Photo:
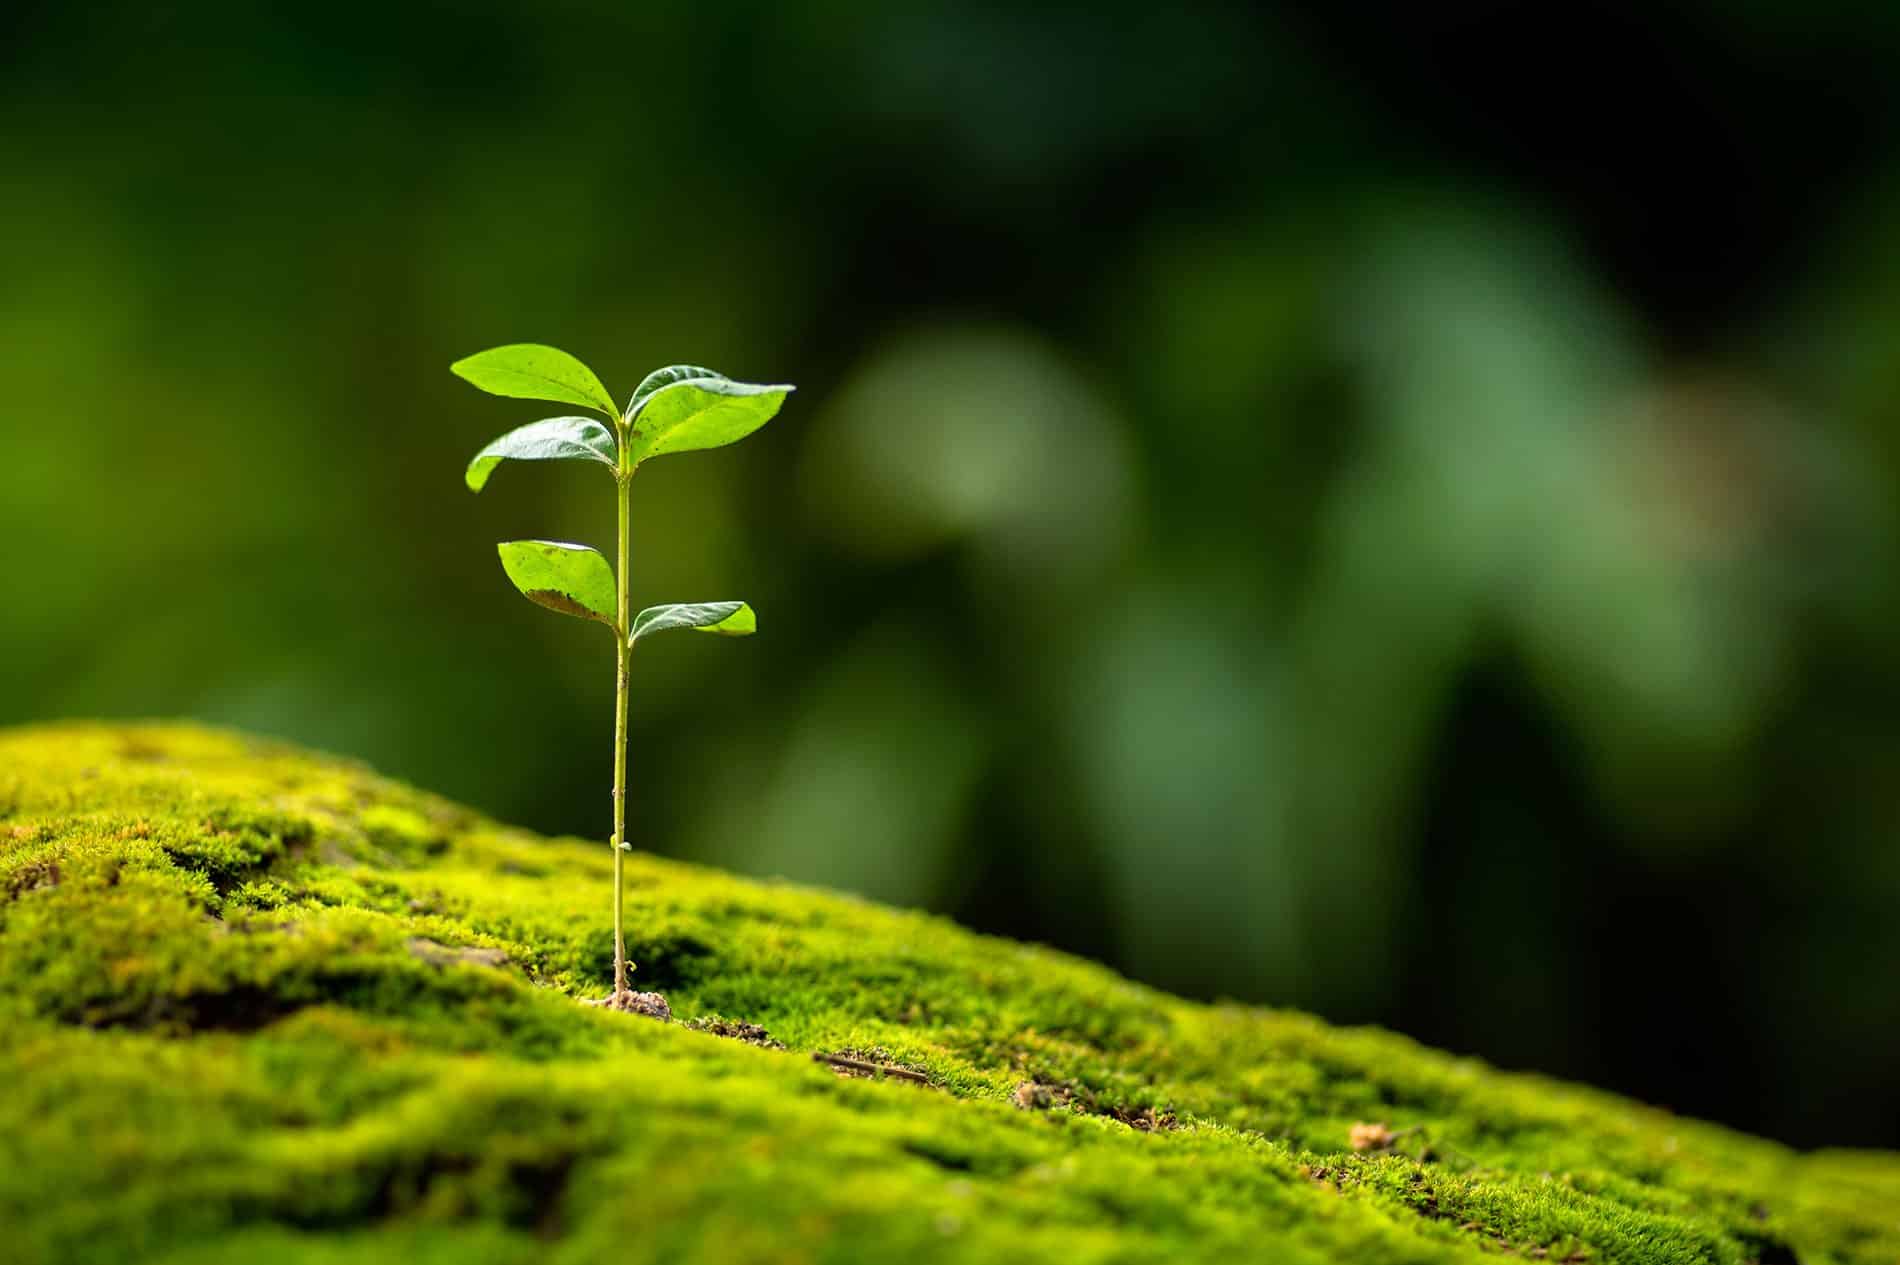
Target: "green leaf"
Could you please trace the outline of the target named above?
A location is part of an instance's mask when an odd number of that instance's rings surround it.
[[[611,626],[616,624],[618,592],[611,566],[598,551],[582,545],[553,541],[531,540],[503,542],[497,547],[503,566],[512,582],[529,599],[552,610],[582,618],[597,619]]]
[[[669,366],[653,371],[638,385],[629,402],[627,412],[629,418],[635,417],[646,400],[658,391],[677,382],[692,379],[706,379],[729,380],[716,371],[699,366],[681,364]]]
[[[765,385],[738,383],[717,375],[679,379],[656,389],[645,398],[633,420],[629,440],[630,464],[636,465],[648,458],[669,453],[713,448],[736,442],[759,428],[773,416],[794,387],[785,384]]]
[[[484,391],[506,397],[556,401],[598,409],[611,417],[619,417],[612,397],[591,369],[574,357],[558,349],[540,344],[512,344],[483,351],[453,363],[450,370]]]
[[[617,463],[617,443],[611,432],[600,422],[585,417],[558,417],[535,422],[506,433],[485,446],[469,464],[465,477],[467,485],[473,492],[482,490],[492,471],[504,459],[532,460],[581,459],[598,461],[613,469]]]
[[[629,645],[650,634],[670,629],[683,628],[730,636],[750,635],[756,631],[756,616],[749,604],[739,601],[660,605],[645,609],[634,618]]]

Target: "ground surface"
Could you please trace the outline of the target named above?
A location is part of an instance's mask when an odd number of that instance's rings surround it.
[[[1505,1255],[1561,1261],[1900,1262],[1900,1156],[1860,1153],[1803,1154],[1584,1089],[1500,1072],[1375,1031],[1334,1029],[1297,1014],[1183,1003],[1071,958],[839,896],[630,857],[635,985],[668,995],[673,1024],[576,1004],[607,992],[611,956],[606,845],[539,838],[335,760],[198,728],[69,725],[0,732],[0,1233],[9,1262],[486,1262],[1063,1260],[1473,1261]]]

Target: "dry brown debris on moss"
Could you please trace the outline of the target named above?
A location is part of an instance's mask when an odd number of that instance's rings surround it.
[[[785,1044],[773,1038],[763,1026],[747,1022],[729,1020],[715,1016],[702,1016],[687,1022],[686,1027],[691,1030],[707,1033],[767,1049],[786,1050]]]
[[[1169,1130],[1179,1128],[1179,1123],[1172,1110],[1159,1110],[1151,1105],[1136,1106],[1106,1102],[1085,1087],[1069,1083],[1048,1083],[1031,1080],[1018,1084],[1010,1097],[1015,1105],[1026,1110],[1047,1110],[1053,1108],[1066,1108],[1115,1120],[1139,1131]]]
[[[1349,1147],[1356,1152],[1363,1152],[1388,1149],[1397,1136],[1388,1126],[1381,1122],[1373,1123],[1361,1122],[1351,1125],[1348,1136]]]
[[[672,1010],[666,997],[659,993],[624,990],[601,998],[585,1001],[584,1005],[630,1014],[639,1015],[666,1022],[672,1019]]]
[[[887,1077],[922,1085],[930,1085],[930,1077],[924,1068],[896,1063],[888,1051],[847,1049],[835,1052],[814,1051],[812,1057],[814,1061],[825,1064],[842,1077],[880,1079]]]

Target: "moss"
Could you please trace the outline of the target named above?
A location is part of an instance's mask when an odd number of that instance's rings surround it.
[[[668,1025],[576,1005],[609,985],[608,849],[511,830],[353,765],[234,735],[186,727],[63,725],[0,734],[0,1213],[11,1261],[342,1262],[1029,1260],[1475,1261],[1495,1255],[1602,1262],[1891,1262],[1900,1256],[1900,1157],[1863,1153],[1804,1154],[1585,1089],[1497,1071],[1377,1031],[1333,1029],[1301,1014],[1181,1002],[1055,952],[971,935],[941,920],[787,885],[759,883],[637,855],[629,859],[637,986],[665,990],[683,1023]],[[1362,1121],[1390,1125],[1387,1146],[1355,1153],[1348,1133]],[[849,1079],[814,1053],[900,1070]]]

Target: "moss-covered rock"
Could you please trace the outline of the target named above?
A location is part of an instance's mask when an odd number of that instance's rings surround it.
[[[1494,1071],[1378,1031],[1333,1029],[1299,1014],[1181,1002],[1059,953],[972,935],[936,918],[634,856],[629,900],[638,986],[665,991],[681,1021],[671,1025],[576,1004],[609,988],[608,848],[516,831],[347,763],[196,727],[56,725],[0,734],[0,1252],[8,1262],[341,1262],[1036,1260],[1455,1261],[1500,1254],[1565,1261],[1893,1262],[1900,1258],[1900,1156],[1805,1154],[1566,1084]]]

